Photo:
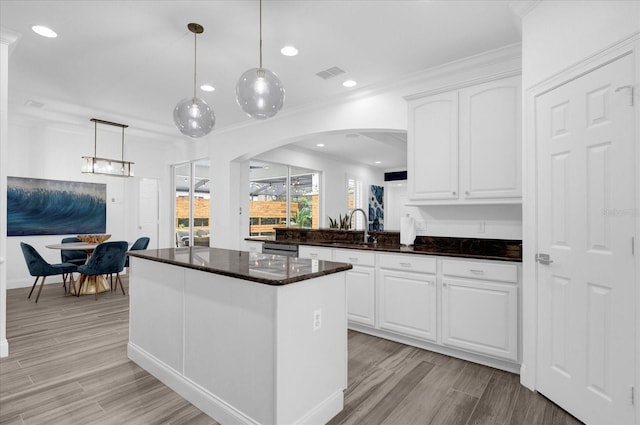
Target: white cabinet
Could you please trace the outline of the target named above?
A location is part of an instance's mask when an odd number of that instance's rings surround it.
[[[512,361],[518,361],[518,268],[514,265],[470,261],[442,260],[442,344]]]
[[[300,258],[314,259],[317,260],[329,261],[333,260],[332,248],[321,247],[304,245],[299,245],[298,256]]]
[[[425,97],[413,96],[409,98],[408,159],[408,186],[410,202],[418,204],[461,204],[516,203],[521,201],[521,170],[520,77],[511,77]]]
[[[410,199],[431,200],[454,200],[458,198],[458,92],[448,92],[416,100],[410,104],[408,129],[408,189]]]
[[[262,253],[262,248],[263,242],[257,241],[253,241],[245,240],[244,243],[244,250],[250,252]]]
[[[335,249],[333,253],[333,260],[339,262],[351,263],[354,267],[346,272],[347,302],[347,316],[349,321],[352,322],[375,327],[375,252],[363,251],[348,249]]]
[[[378,288],[378,318],[379,328],[433,342],[437,342],[437,301],[436,278],[436,260],[432,258],[421,258],[416,256],[379,254],[378,259],[379,269],[377,282]]]

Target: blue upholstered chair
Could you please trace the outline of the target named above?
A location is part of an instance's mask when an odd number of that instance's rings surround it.
[[[129,250],[129,251],[138,250],[145,250],[150,242],[150,238],[148,237],[141,237],[136,240]],[[125,265],[125,267],[129,267],[129,257],[127,254]]]
[[[63,263],[70,263],[75,264],[79,266],[85,264],[87,260],[87,253],[82,250],[61,250],[61,259]],[[61,244],[69,243],[80,243],[82,242],[79,238],[75,237],[68,237],[62,239]]]
[[[126,294],[120,278],[119,273],[123,270],[126,259],[126,253],[128,249],[128,243],[125,241],[116,241],[114,242],[105,242],[98,245],[93,252],[87,263],[77,268],[77,272],[81,273],[80,282],[78,290],[78,297],[81,292],[82,287],[85,281],[88,276],[107,275],[116,273],[116,288],[119,281],[124,296]],[[98,290],[95,294],[95,299],[98,300]]]
[[[61,250],[61,259],[62,263],[69,263],[74,264],[78,266],[85,264],[87,260],[87,252],[80,250]],[[61,242],[62,244],[69,243],[78,243],[82,242],[79,238],[75,237],[62,238]]]
[[[51,264],[44,260],[37,250],[30,245],[23,242],[21,242],[21,247],[30,275],[36,277],[28,298],[30,298],[40,277],[42,277],[42,279],[35,302],[37,303],[47,276],[59,275],[63,275],[63,284],[66,294],[66,276],[77,270],[77,266],[75,264],[67,263]],[[71,276],[70,284],[75,288],[72,274]]]

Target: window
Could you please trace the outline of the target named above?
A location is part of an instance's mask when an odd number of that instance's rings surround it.
[[[363,192],[363,182],[353,177],[347,176],[347,209],[351,211],[358,208],[364,209]],[[359,213],[354,215],[353,230],[363,230],[365,225],[364,221],[364,217]]]
[[[250,168],[249,207],[250,213],[249,224],[251,236],[268,235],[275,235],[275,227],[286,227],[288,222],[292,226],[311,228],[318,228],[320,224],[319,201],[319,189],[320,175],[318,171],[256,161],[250,161]]]
[[[174,205],[175,239],[177,247],[188,246],[193,244],[209,246],[210,238],[209,220],[210,210],[210,193],[209,160],[198,160],[187,163],[174,165],[173,172],[175,198]]]

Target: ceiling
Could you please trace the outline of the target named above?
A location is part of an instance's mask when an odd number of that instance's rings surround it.
[[[244,71],[259,65],[259,5],[257,0],[207,1],[114,1],[75,0],[67,1],[48,1],[0,0],[1,27],[22,35],[11,47],[9,66],[9,112],[26,116],[55,118],[58,114],[73,117],[80,123],[88,122],[88,112],[100,118],[182,137],[173,126],[172,111],[178,101],[193,94],[194,35],[186,28],[190,21],[203,25],[205,32],[197,36],[197,84],[213,84],[216,89],[211,94],[198,90],[198,95],[211,105],[216,115],[216,130],[249,121],[235,102],[235,84]],[[391,82],[431,67],[520,41],[520,31],[507,1],[401,0],[284,1],[263,0],[263,65],[280,76],[286,91],[284,110],[292,110],[306,105],[339,98],[360,90]],[[32,25],[47,25],[59,33],[56,39],[42,38],[31,31]],[[323,79],[315,74],[336,66],[346,72],[333,78]],[[286,44],[295,45],[300,53],[294,57],[284,57],[279,50]],[[355,79],[359,85],[348,89],[342,86],[344,79]],[[301,141],[301,145],[313,149],[317,141]],[[379,152],[381,157],[389,157],[391,150]],[[353,158],[352,152],[337,153]],[[381,147],[390,144],[377,140]]]

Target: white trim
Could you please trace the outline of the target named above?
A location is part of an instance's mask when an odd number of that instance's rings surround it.
[[[640,68],[640,32],[635,34],[596,53],[540,82],[525,90],[523,106],[523,182],[523,259],[522,263],[523,313],[523,350],[521,370],[521,384],[532,390],[536,390],[537,362],[537,280],[536,265],[534,257],[538,245],[537,234],[536,164],[537,162],[535,122],[536,124],[535,107],[536,98],[541,95],[626,55],[635,54],[636,72],[636,93],[640,90],[638,72]],[[636,254],[636,274],[635,278],[636,296],[635,314],[636,332],[636,352],[635,379],[636,389],[640,384],[640,343],[640,326],[638,326],[640,313],[640,255]],[[640,181],[640,148],[636,148],[635,182]],[[637,254],[640,236],[640,213],[636,218],[635,240]],[[636,140],[640,140],[640,107],[636,105]],[[636,184],[636,210],[640,212],[640,185]],[[640,418],[640,403],[636,403],[636,419]]]

